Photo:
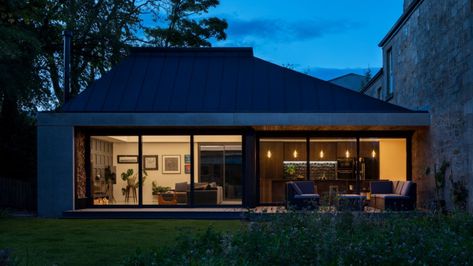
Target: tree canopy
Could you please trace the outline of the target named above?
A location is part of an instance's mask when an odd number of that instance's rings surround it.
[[[211,46],[211,40],[222,40],[226,38],[225,32],[227,25],[225,20],[207,15],[208,9],[218,6],[219,0],[48,0],[1,0],[0,5],[0,126],[0,166],[6,176],[33,177],[35,170],[36,143],[35,138],[34,114],[39,110],[51,110],[57,108],[63,102],[63,41],[62,32],[67,29],[73,32],[71,70],[71,96],[76,95],[108,70],[128,53],[129,47],[134,46],[196,47]]]
[[[0,84],[0,102],[2,108],[12,101],[19,110],[30,110],[54,108],[61,104],[63,99],[62,72],[63,48],[62,31],[67,29],[73,32],[73,40],[71,70],[71,96],[76,95],[94,80],[102,75],[127,54],[129,46],[196,47],[211,46],[211,40],[222,40],[226,38],[225,32],[227,25],[225,20],[207,15],[208,9],[218,6],[219,0],[72,0],[66,1],[44,0],[5,0],[0,5],[0,60],[0,69],[2,74]]]

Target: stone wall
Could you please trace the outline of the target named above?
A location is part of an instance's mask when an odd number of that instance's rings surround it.
[[[417,131],[413,139],[413,179],[418,182],[420,205],[427,206],[434,198],[434,184],[432,176],[426,176],[425,171],[427,167],[438,169],[444,159],[452,165],[447,172],[449,179],[446,183],[445,196],[448,208],[454,206],[451,180],[464,182],[470,192],[468,208],[473,212],[473,75],[473,13],[472,0],[424,0],[395,35],[383,46],[384,59],[388,49],[392,48],[394,64],[393,68],[395,86],[394,95],[389,102],[415,110],[427,110],[431,115],[431,124],[430,129]],[[372,94],[375,88],[370,88],[366,94]],[[383,91],[386,87],[386,76],[384,76],[384,86]]]

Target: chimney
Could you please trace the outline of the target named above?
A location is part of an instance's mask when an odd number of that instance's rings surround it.
[[[67,30],[63,31],[64,43],[64,53],[63,57],[64,61],[64,84],[63,82],[64,88],[64,103],[66,103],[70,98],[70,90],[71,92],[70,83],[70,76],[71,66],[70,62],[71,52],[71,45],[72,33],[73,32]]]

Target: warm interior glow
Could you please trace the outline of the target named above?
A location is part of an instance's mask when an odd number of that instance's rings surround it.
[[[321,150],[319,156],[321,157],[319,158],[324,158],[324,152],[325,151]]]
[[[374,159],[376,157],[376,153],[374,149],[373,149],[371,154]]]
[[[272,156],[272,154],[270,150],[268,150],[267,153],[267,158],[271,158]]]
[[[350,153],[349,150],[346,150],[345,154],[347,159],[348,158],[350,157]]]
[[[293,155],[294,158],[297,158],[298,156],[298,154],[297,150],[294,150]]]

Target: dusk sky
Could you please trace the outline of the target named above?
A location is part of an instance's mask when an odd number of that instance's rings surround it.
[[[378,44],[402,13],[403,0],[364,0],[360,1],[350,0],[295,0],[291,1],[275,0],[221,0],[220,7],[210,10],[210,14],[227,19],[229,26],[227,31],[228,37],[226,41],[214,43],[214,46],[248,46],[253,47],[256,56],[281,65],[292,64],[297,70],[305,71],[310,68],[310,73],[321,78],[330,78],[345,72],[355,72],[368,67],[375,69],[381,66],[381,51]]]

